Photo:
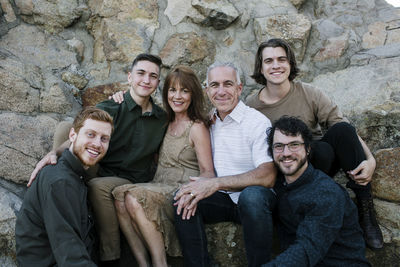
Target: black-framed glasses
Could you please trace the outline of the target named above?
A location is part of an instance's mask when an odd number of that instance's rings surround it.
[[[289,147],[288,148],[291,152],[295,152],[299,151],[299,150],[304,143],[298,142],[291,142],[287,144],[279,143],[274,143],[272,147],[274,152],[279,152],[279,153],[284,151],[285,146]]]

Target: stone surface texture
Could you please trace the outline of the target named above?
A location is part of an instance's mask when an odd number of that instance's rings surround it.
[[[254,57],[259,43],[273,37],[285,38],[294,47],[300,72],[298,78],[319,88],[335,101],[376,156],[377,166],[373,182],[374,200],[386,246],[380,251],[367,250],[367,256],[373,266],[397,266],[400,255],[400,191],[398,162],[400,142],[400,8],[394,8],[382,0],[336,1],[304,0],[104,0],[0,0],[0,122],[2,126],[0,139],[0,266],[15,266],[15,243],[13,236],[15,218],[28,178],[36,163],[50,150],[54,128],[59,121],[72,118],[83,106],[94,105],[116,91],[129,89],[127,77],[133,58],[139,53],[148,52],[160,55],[163,60],[160,88],[154,94],[155,101],[161,104],[161,90],[165,76],[175,65],[182,64],[192,67],[203,83],[206,76],[206,69],[213,61],[233,61],[238,65],[244,87],[242,99],[261,88],[251,77],[254,65]],[[245,266],[245,259],[240,227],[233,224],[218,224],[207,228],[210,250],[216,266]],[[182,259],[178,259],[172,266],[182,266]],[[127,260],[125,266],[131,266],[133,260]]]

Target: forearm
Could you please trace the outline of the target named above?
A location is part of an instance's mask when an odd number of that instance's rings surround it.
[[[371,165],[375,170],[376,163],[375,159],[372,153],[366,144],[359,135],[358,137],[364,151],[366,158],[366,159]]]
[[[264,163],[259,166],[255,169],[241,174],[228,176],[219,177],[216,180],[218,190],[239,191],[248,186],[253,186],[257,185],[267,187],[273,187],[275,183],[276,175],[277,171],[273,163],[269,162],[270,163]]]

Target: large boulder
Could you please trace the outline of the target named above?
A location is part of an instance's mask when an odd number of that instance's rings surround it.
[[[21,199],[1,186],[0,187],[0,265],[4,267],[11,267],[16,266],[15,237],[15,231],[16,213],[20,208],[22,202]]]
[[[65,28],[69,26],[81,16],[83,11],[87,7],[79,5],[80,1],[76,0],[55,0],[51,1],[43,0],[15,0],[15,3],[19,9],[22,19],[26,22],[31,24],[35,24],[43,28],[47,31],[51,33],[56,33],[61,31]]]
[[[376,169],[373,178],[372,183],[373,195],[381,199],[397,203],[400,203],[400,166],[398,163],[398,159],[400,159],[400,147],[395,148],[391,148],[377,151],[375,155],[376,163]]]
[[[7,48],[8,51],[19,58],[23,60],[24,63],[28,63],[46,70],[46,75],[50,75],[51,71],[61,69],[67,67],[72,64],[78,64],[75,53],[69,50],[68,43],[56,36],[45,34],[37,28],[31,25],[22,24],[12,29],[4,36],[0,40],[0,47]]]
[[[296,60],[301,63],[307,46],[307,40],[310,33],[311,27],[311,23],[309,19],[304,15],[300,14],[289,14],[287,15],[275,15],[268,17],[262,18],[258,18],[254,20],[254,29],[256,38],[258,43],[265,41],[271,38],[282,38],[288,41],[294,51],[296,55]]]
[[[0,110],[5,110],[17,112],[31,112],[39,110],[39,90],[43,87],[41,73],[39,68],[30,64],[24,63],[16,56],[11,53],[11,52],[4,49],[0,49],[0,89],[2,96],[0,99]]]
[[[0,125],[2,125],[2,131],[0,131],[0,159],[0,177],[18,183],[23,183],[28,181],[29,177],[35,166],[38,160],[42,158],[51,148],[53,131],[58,121],[48,115],[28,116],[11,113],[0,113]]]
[[[95,39],[93,57],[94,62],[113,61],[121,62],[125,63],[129,62],[138,54],[146,51],[150,48],[155,29],[158,28],[158,5],[156,0],[152,0],[148,1],[142,0],[130,2],[131,1],[123,1],[120,4],[115,1],[107,1],[89,0],[88,5],[92,12],[90,19],[87,24],[88,29]]]
[[[186,33],[178,33],[171,36],[160,52],[160,57],[162,58],[164,66],[171,68],[179,64],[190,65],[192,69],[196,72],[200,80],[204,80],[207,68],[214,60],[216,52],[216,47],[214,43],[209,40],[206,36],[199,35],[194,32],[188,32]]]

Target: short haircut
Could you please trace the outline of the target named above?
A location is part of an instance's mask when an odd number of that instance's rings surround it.
[[[310,151],[310,148],[312,140],[312,134],[310,130],[306,124],[301,120],[299,118],[287,116],[283,116],[274,122],[272,126],[267,129],[268,152],[271,157],[273,157],[273,141],[275,131],[278,130],[285,135],[290,136],[296,136],[300,134],[303,140],[306,151]]]
[[[133,61],[131,67],[131,71],[139,61],[149,61],[155,64],[159,67],[159,71],[161,71],[162,60],[161,59],[159,56],[147,53],[144,53],[137,55],[135,59]]]
[[[190,120],[195,121],[202,121],[207,127],[209,122],[209,121],[205,115],[205,101],[202,88],[200,82],[198,78],[192,69],[186,66],[177,66],[168,74],[165,80],[162,93],[163,104],[165,109],[167,113],[167,118],[170,123],[175,119],[175,114],[170,106],[168,102],[168,92],[169,88],[179,86],[188,89],[191,93],[191,102],[188,108],[187,112]]]
[[[229,67],[233,69],[236,73],[236,79],[238,84],[241,84],[240,73],[239,69],[238,69],[234,63],[230,62],[214,62],[213,64],[208,67],[207,71],[206,82],[206,86],[208,87],[209,85],[208,80],[210,71],[215,68],[220,67]]]
[[[93,106],[88,106],[79,112],[75,118],[72,127],[76,133],[79,133],[79,131],[83,126],[86,120],[89,119],[104,122],[111,124],[112,130],[113,131],[114,130],[113,121],[112,117],[105,111],[100,109]]]
[[[262,85],[266,85],[267,81],[262,73],[262,60],[263,62],[262,53],[265,47],[270,47],[274,48],[278,47],[282,47],[285,51],[290,65],[290,69],[289,82],[295,79],[299,72],[296,61],[294,52],[293,51],[288,43],[282,39],[275,38],[277,39],[270,39],[266,42],[262,42],[259,46],[255,58],[255,65],[253,74],[251,76],[256,82]]]

